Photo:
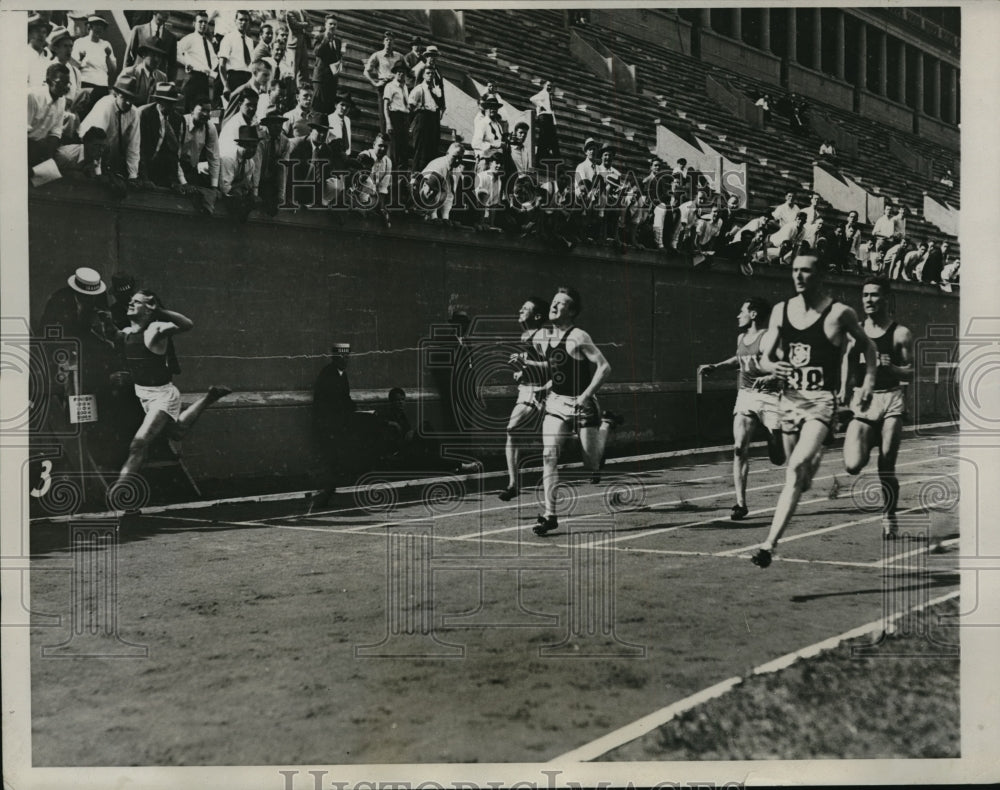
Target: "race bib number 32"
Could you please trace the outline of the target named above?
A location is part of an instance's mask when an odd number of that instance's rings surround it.
[[[821,390],[825,388],[824,376],[822,367],[818,366],[806,366],[793,368],[787,380],[787,388],[792,390],[809,391]]]

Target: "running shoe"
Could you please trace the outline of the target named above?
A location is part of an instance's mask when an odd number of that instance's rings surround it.
[[[895,540],[898,536],[898,523],[895,513],[890,514],[884,514],[882,518],[883,540]]]
[[[732,507],[730,516],[731,520],[737,521],[745,519],[749,512],[748,508],[744,505],[737,504]]]
[[[751,555],[751,562],[761,568],[766,568],[771,564],[772,558],[772,554],[770,550],[759,548]]]
[[[511,486],[506,488],[498,494],[498,498],[502,501],[509,501],[514,498],[518,496],[519,492],[516,486]]]
[[[536,525],[533,527],[533,531],[536,535],[543,536],[552,531],[558,529],[557,517],[553,515],[548,517],[538,516]]]

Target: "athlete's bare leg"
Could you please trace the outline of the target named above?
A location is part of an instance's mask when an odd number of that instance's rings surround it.
[[[878,470],[884,498],[884,512],[890,519],[889,528],[894,526],[891,520],[894,515],[898,505],[899,483],[895,473],[895,465],[901,439],[902,429],[902,417],[895,416],[886,418],[883,423]]]
[[[158,436],[172,424],[173,420],[169,414],[159,409],[154,409],[146,414],[143,422],[131,442],[128,457],[119,474],[118,482],[122,482],[126,477],[137,473],[145,461],[151,444]]]
[[[790,442],[786,439],[786,450],[788,457],[788,463],[784,487],[778,499],[769,533],[761,548],[769,552],[773,551],[788,525],[803,492],[810,487],[812,479],[822,455],[823,443],[829,430],[826,424],[817,420],[807,420],[802,426],[797,439]]]
[[[869,462],[872,443],[875,432],[874,427],[870,424],[854,418],[848,425],[844,441],[843,452],[845,470],[852,475],[858,475]]]
[[[206,394],[202,396],[184,410],[170,430],[170,438],[174,440],[180,440],[194,425],[206,408],[210,406],[226,395],[230,394],[232,390],[223,386],[212,386]]]
[[[556,489],[559,480],[558,467],[561,447],[571,432],[570,423],[556,416],[545,414],[542,427],[543,449],[542,457],[543,461],[543,486],[545,506],[545,517],[555,516],[556,508]]]
[[[537,408],[524,403],[517,403],[512,411],[507,428],[506,446],[505,450],[508,474],[508,491],[516,491],[518,487],[518,480],[519,440],[515,433],[537,415]]]
[[[746,509],[746,489],[749,467],[748,451],[756,422],[755,418],[744,414],[735,414],[733,420],[734,451],[733,464],[733,477],[737,506],[742,509]]]
[[[579,428],[578,433],[581,443],[584,465],[586,469],[593,473],[599,472],[604,455],[606,445],[612,426],[608,421],[602,420],[600,426]]]

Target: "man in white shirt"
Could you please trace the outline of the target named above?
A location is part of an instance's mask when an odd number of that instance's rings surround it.
[[[510,159],[519,175],[532,172],[532,160],[530,148],[527,144],[527,137],[530,127],[526,122],[520,121],[514,126],[509,148]]]
[[[878,219],[872,229],[872,233],[875,243],[874,247],[876,254],[881,255],[887,250],[891,241],[896,234],[896,224],[893,217],[893,206],[886,204],[884,210],[884,215]]]
[[[53,158],[61,174],[65,177],[81,176],[85,178],[97,178],[102,174],[101,164],[107,145],[107,136],[105,131],[97,127],[91,127],[82,139],[82,143],[73,143],[60,146],[56,151]]]
[[[475,192],[477,201],[483,212],[481,223],[476,227],[480,230],[501,230],[498,226],[500,215],[502,211],[502,169],[503,157],[501,153],[497,152],[491,155],[487,163],[487,169],[477,173],[475,184]]]
[[[536,133],[534,141],[534,153],[535,161],[540,162],[551,159],[555,160],[560,159],[559,145],[556,130],[556,120],[552,108],[552,95],[553,89],[551,81],[544,81],[541,90],[528,100],[534,105],[536,112]]]
[[[597,213],[602,225],[601,234],[598,238],[608,242],[613,242],[617,240],[617,231],[622,212],[621,203],[622,173],[612,165],[612,157],[617,153],[617,149],[610,144],[605,144],[599,149],[600,161],[595,169],[597,174],[599,188],[597,204]]]
[[[80,72],[71,58],[72,49],[74,41],[68,30],[63,27],[55,27],[47,38],[48,49],[52,54],[53,60],[66,66],[69,73],[69,85],[66,95],[66,101],[67,107],[72,107],[82,88],[82,82]]]
[[[237,113],[244,96],[248,93],[254,93],[257,97],[259,102],[267,93],[272,73],[271,63],[267,60],[257,60],[252,63],[251,67],[252,79],[231,90],[228,99],[221,123],[224,124]]]
[[[770,241],[772,248],[768,250],[769,257],[778,259],[778,263],[790,264],[798,252],[800,243],[805,240],[805,213],[800,211],[796,216],[793,222],[782,226],[779,230],[770,237]]]
[[[65,97],[69,84],[69,75],[67,67],[58,63],[51,63],[47,69],[45,82],[42,86],[29,89],[27,98],[28,110],[28,165],[32,167],[51,158],[60,144],[63,132],[65,109]]]
[[[581,207],[578,219],[581,235],[586,239],[592,241],[593,230],[590,226],[592,221],[592,207],[594,202],[597,172],[594,160],[598,147],[597,141],[589,137],[585,142],[583,148],[585,159],[576,166],[574,174],[574,188]]]
[[[107,133],[108,145],[104,169],[105,173],[133,181],[137,180],[140,151],[140,139],[139,116],[134,104],[138,99],[135,89],[135,79],[130,76],[122,76],[115,82],[112,95],[105,96],[96,103],[82,123],[79,130],[81,138],[91,126],[102,128]]]
[[[28,17],[27,30],[27,40],[28,86],[33,87],[43,87],[46,80],[46,70],[50,61],[49,54],[46,48],[46,38],[50,29],[50,24],[37,13],[33,13]]]
[[[713,208],[707,218],[702,218],[697,221],[694,236],[694,246],[695,254],[693,262],[696,266],[701,264],[715,255],[717,242],[723,223],[718,206]]]
[[[351,136],[351,121],[348,114],[354,105],[349,93],[337,98],[334,112],[329,115],[328,120],[330,130],[327,142],[334,153],[335,157],[339,154],[345,164],[350,157],[352,141]],[[335,169],[342,169],[335,158],[334,163]]]
[[[207,96],[202,96],[194,105],[190,113],[184,116],[185,132],[179,157],[182,171],[181,183],[218,189],[220,173],[220,155],[218,134],[211,120],[211,103]]]
[[[227,98],[234,90],[249,81],[251,76],[252,53],[255,47],[253,39],[247,35],[250,19],[248,11],[237,11],[235,18],[235,30],[223,36],[218,50],[219,70],[224,90],[224,94]]]
[[[772,217],[779,222],[781,226],[793,224],[800,210],[794,202],[794,193],[788,192],[785,196],[785,202],[774,209],[772,213]]]
[[[226,206],[231,215],[244,222],[257,203],[257,172],[255,160],[260,139],[258,128],[254,125],[245,125],[240,127],[233,146],[222,152],[220,174],[220,192],[226,199]]]
[[[385,31],[383,38],[383,46],[382,50],[374,52],[366,61],[363,72],[365,76],[374,88],[376,101],[376,106],[381,107],[383,99],[385,86],[393,80],[394,73],[393,69],[402,59],[401,55],[394,50],[394,34],[390,31]],[[378,120],[379,124],[379,131],[385,133],[387,129],[385,114],[380,112]]]
[[[396,61],[392,69],[393,79],[384,85],[381,106],[384,124],[391,146],[393,162],[404,168],[410,159],[408,128],[409,119],[407,102],[408,94],[405,82],[409,70],[405,62],[401,59]]]
[[[810,205],[803,210],[806,214],[806,225],[809,226],[813,225],[819,217],[819,208],[820,196],[816,193],[812,193],[810,200]]]
[[[440,212],[440,219],[446,223],[450,223],[450,214],[454,201],[455,191],[454,184],[455,170],[460,167],[464,149],[460,143],[455,142],[450,145],[446,154],[430,161],[422,171],[422,182],[420,187],[418,204],[429,209],[424,221],[436,222]]]
[[[185,111],[189,113],[193,110],[196,102],[202,96],[212,97],[212,87],[218,74],[218,58],[211,43],[208,39],[208,13],[199,10],[194,19],[194,31],[181,39],[177,46],[177,60],[184,68],[187,76],[183,89]]]
[[[290,138],[303,137],[308,135],[310,130],[308,123],[312,111],[313,97],[313,90],[311,84],[302,84],[297,91],[297,106],[284,114],[285,122],[284,131],[285,135]]]
[[[373,201],[372,207],[381,218],[387,228],[391,227],[388,209],[392,184],[392,174],[393,162],[387,154],[388,148],[386,137],[383,133],[378,133],[375,137],[371,148],[362,152],[358,156],[358,162],[364,174],[362,185],[366,198]]]
[[[90,108],[100,99],[109,94],[111,82],[117,72],[118,64],[110,43],[102,38],[108,25],[102,17],[92,15],[87,18],[88,36],[75,40],[70,57],[80,66],[82,88],[90,88]]]
[[[476,172],[482,172],[488,169],[489,163],[495,153],[502,153],[503,145],[503,127],[499,112],[500,102],[494,98],[485,98],[482,104],[483,114],[475,119],[473,135],[471,141],[471,145],[476,157]]]

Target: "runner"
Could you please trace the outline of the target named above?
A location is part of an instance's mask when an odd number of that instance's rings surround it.
[[[770,313],[770,303],[759,297],[753,297],[743,303],[737,318],[741,333],[737,340],[737,350],[735,355],[721,362],[703,365],[698,370],[704,374],[720,368],[739,368],[738,392],[733,411],[733,426],[734,446],[733,477],[737,503],[732,507],[731,520],[743,520],[749,512],[746,502],[746,488],[749,466],[749,447],[756,425],[762,425],[768,434],[769,459],[776,465],[781,465],[785,459],[778,404],[780,381],[774,374],[764,374],[758,363],[761,355],[760,346],[765,330],[763,322]]]
[[[877,365],[871,402],[865,409],[858,401],[856,392],[851,401],[852,419],[847,429],[843,450],[845,467],[849,474],[856,475],[867,465],[873,444],[879,443],[878,472],[883,494],[883,538],[894,539],[898,529],[895,515],[898,503],[899,485],[895,472],[895,464],[900,442],[905,408],[901,381],[913,377],[912,334],[909,329],[890,319],[889,301],[892,288],[888,281],[869,277],[862,285],[862,305],[866,317],[863,326],[865,333],[874,343],[877,353]],[[849,346],[850,371],[855,379],[864,375],[864,355],[853,354],[853,346]]]
[[[131,443],[128,457],[120,472],[118,479],[109,492],[109,500],[114,503],[116,490],[129,476],[137,473],[145,461],[150,444],[165,431],[172,442],[179,441],[193,425],[207,407],[231,392],[226,386],[215,386],[181,413],[180,391],[172,384],[173,364],[170,338],[176,334],[189,331],[195,326],[189,318],[160,306],[158,298],[152,291],[140,289],[135,292],[128,304],[127,316],[131,326],[117,332],[116,344],[123,357],[146,416]]]
[[[518,368],[513,375],[518,385],[518,396],[507,426],[506,455],[508,474],[508,486],[498,496],[503,501],[508,501],[518,495],[518,443],[525,432],[537,427],[539,417],[543,413],[547,376],[544,354],[546,336],[542,329],[546,313],[546,303],[544,299],[532,296],[528,298],[519,311],[518,319],[522,329],[521,341],[526,350],[510,356],[510,362]]]
[[[565,440],[575,429],[579,436],[583,452],[585,466],[593,472],[595,482],[600,480],[598,472],[603,462],[604,451],[609,431],[621,422],[621,418],[609,411],[601,413],[596,397],[597,392],[610,373],[610,366],[589,335],[573,323],[583,307],[576,289],[560,287],[553,299],[548,314],[553,324],[546,337],[545,354],[551,386],[546,402],[542,429],[543,439],[543,480],[545,511],[533,529],[536,534],[543,535],[558,528],[556,509],[556,492],[560,450]]]
[[[866,361],[865,376],[854,398],[862,408],[867,408],[872,399],[876,365],[875,346],[859,325],[856,314],[851,308],[834,300],[821,290],[826,266],[814,255],[799,255],[792,261],[792,275],[796,296],[775,306],[771,314],[769,327],[762,341],[760,367],[766,372],[773,372],[784,380],[784,389],[779,400],[786,455],[788,459],[784,488],[779,496],[768,536],[751,557],[752,562],[762,568],[770,566],[773,553],[794,512],[802,493],[808,490],[820,461],[825,441],[834,419],[842,350],[848,335],[854,338]]]

